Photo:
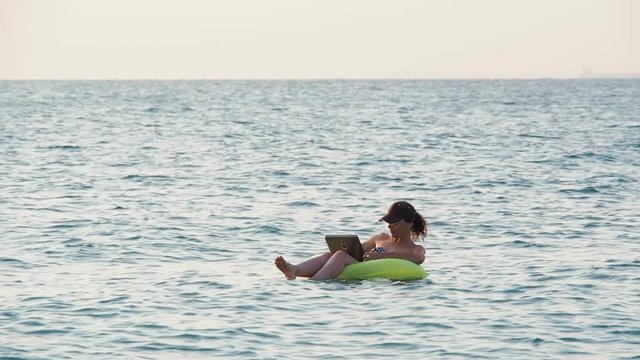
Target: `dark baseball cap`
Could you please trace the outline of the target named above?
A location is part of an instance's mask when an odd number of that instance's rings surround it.
[[[409,203],[405,201],[399,201],[392,204],[389,208],[387,212],[379,221],[384,221],[391,224],[395,223],[401,220],[404,220],[408,222],[413,223],[416,215],[416,211],[414,207]]]

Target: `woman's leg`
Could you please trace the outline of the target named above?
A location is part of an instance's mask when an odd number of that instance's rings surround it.
[[[289,279],[295,279],[297,276],[310,277],[314,276],[325,264],[330,259],[332,254],[331,251],[323,254],[312,257],[299,264],[295,265],[289,263],[281,256],[276,257],[275,264],[280,271]]]
[[[326,262],[323,267],[316,272],[310,279],[317,280],[334,279],[338,277],[344,268],[345,266],[359,262],[351,256],[346,252],[342,250],[339,250],[330,257]]]

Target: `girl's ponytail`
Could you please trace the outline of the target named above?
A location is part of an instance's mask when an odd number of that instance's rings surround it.
[[[416,212],[415,215],[414,220],[411,227],[411,232],[415,239],[416,238],[422,238],[423,240],[426,238],[428,230],[428,224],[424,217],[420,214]]]

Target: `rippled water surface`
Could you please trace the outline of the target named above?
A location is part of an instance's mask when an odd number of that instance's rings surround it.
[[[328,358],[569,358],[640,359],[640,81],[368,81],[0,82],[0,357],[23,359]],[[325,250],[324,233],[357,233],[362,239],[386,229],[377,220],[392,201],[409,199],[431,222],[426,244],[428,278],[420,281],[315,282],[303,279],[286,281],[273,265],[274,256],[283,255],[294,263]]]

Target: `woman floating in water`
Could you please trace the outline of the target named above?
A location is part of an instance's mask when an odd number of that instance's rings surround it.
[[[383,233],[377,234],[361,244],[365,253],[363,261],[387,258],[396,258],[408,260],[420,265],[425,259],[425,251],[424,247],[414,242],[420,237],[425,238],[427,234],[427,223],[423,216],[417,212],[411,204],[405,201],[400,201],[392,204],[385,215],[378,221],[386,221],[391,234]],[[289,279],[294,279],[298,276],[307,277],[316,280],[333,279],[337,278],[346,266],[359,262],[345,251],[340,250],[334,253],[328,252],[308,259],[296,265],[288,263],[282,256],[275,257],[275,266]]]

